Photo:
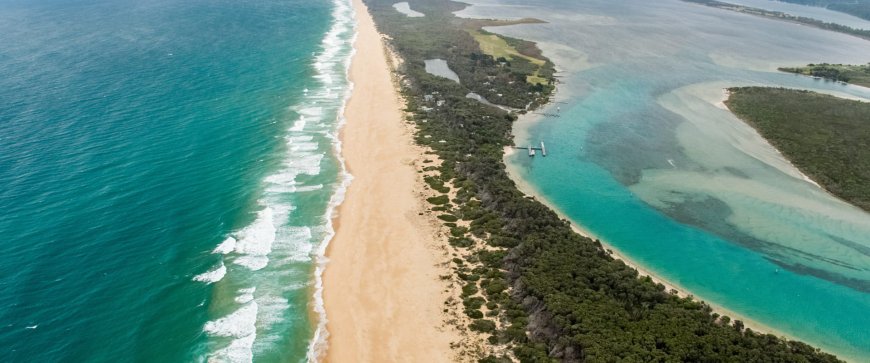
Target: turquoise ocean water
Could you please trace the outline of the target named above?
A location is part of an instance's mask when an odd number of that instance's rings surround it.
[[[340,201],[347,179],[336,153],[340,110],[350,87],[345,77],[354,32],[350,2],[335,0],[183,0],[0,0],[0,234],[0,362],[117,361],[304,361],[314,355],[321,339],[318,291],[319,256],[332,230],[329,220],[332,207]]]
[[[491,31],[537,41],[561,71],[557,100],[544,111],[561,117],[528,117],[515,128],[519,145],[546,141],[549,157],[532,159],[520,152],[507,158],[516,178],[528,183],[530,191],[546,198],[561,212],[642,265],[708,302],[855,361],[870,361],[870,215],[827,194],[808,181],[755,132],[721,106],[726,86],[764,85],[806,89],[870,101],[870,89],[829,82],[777,72],[775,67],[824,62],[862,64],[870,61],[870,42],[843,34],[676,1],[613,1],[475,0],[475,6],[460,13],[469,17],[540,18],[549,23],[496,28]]]

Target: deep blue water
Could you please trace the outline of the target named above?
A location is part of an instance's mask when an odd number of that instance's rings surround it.
[[[334,22],[334,4],[324,0],[160,0],[146,1],[114,0],[1,0],[0,5],[0,281],[0,361],[198,361],[222,347],[221,336],[207,333],[203,326],[225,314],[226,304],[215,307],[222,294],[236,294],[232,287],[198,277],[224,258],[211,252],[218,244],[255,221],[269,186],[265,178],[287,168],[294,155],[285,138],[301,114],[307,88],[322,91],[314,58],[324,52],[323,38]],[[268,336],[282,349],[260,356],[260,361],[304,359],[313,330],[308,304],[313,270],[310,255],[304,253],[288,278],[299,283],[297,289],[274,292],[287,304],[272,320],[297,317]],[[325,105],[324,122],[311,138],[321,152],[310,178],[322,177],[318,195],[307,196],[309,203],[295,203],[296,214],[322,216],[341,171],[326,132],[335,126],[335,105]],[[322,218],[297,217],[296,225],[319,224]],[[336,84],[332,100],[341,100],[340,84]],[[284,214],[277,230],[291,218]]]

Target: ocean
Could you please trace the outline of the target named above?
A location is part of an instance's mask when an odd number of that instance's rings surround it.
[[[870,360],[870,219],[870,215],[829,195],[810,182],[759,135],[724,108],[725,88],[735,86],[770,86],[808,89],[855,99],[870,100],[870,89],[777,72],[776,67],[825,62],[863,64],[870,60],[870,44],[866,40],[814,28],[672,0],[662,1],[474,0],[474,6],[461,12],[462,16],[493,18],[540,18],[548,23],[491,28],[494,32],[536,41],[557,66],[559,81],[555,102],[542,111],[559,117],[535,115],[523,118],[514,129],[518,146],[546,142],[549,156],[530,158],[521,152],[506,157],[513,176],[529,191],[544,198],[564,215],[646,268],[704,300],[785,334],[855,361]]]
[[[342,109],[351,87],[345,75],[352,51],[354,24],[349,0],[150,0],[0,0],[0,233],[0,347],[0,362],[102,361],[186,361],[269,362],[306,361],[317,354],[325,337],[319,294],[319,278],[326,242],[332,236],[331,215],[349,179],[338,153]]]

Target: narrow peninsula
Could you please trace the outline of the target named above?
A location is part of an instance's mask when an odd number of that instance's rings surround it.
[[[765,87],[730,88],[730,95],[725,104],[740,118],[753,127],[799,169],[832,194],[870,213],[870,103],[844,99],[808,91]]]
[[[790,3],[813,6],[823,7],[833,11],[836,11],[852,15],[863,19],[870,20],[870,0],[777,0]]]
[[[804,67],[784,67],[778,68],[780,71],[815,77],[837,82],[849,83],[870,88],[870,63],[863,65],[850,65],[821,63],[823,64],[810,64]]]
[[[870,41],[870,30],[864,29],[858,29],[836,23],[826,22],[820,20],[802,16],[798,16],[776,11],[768,10],[725,2],[714,0],[683,0],[683,1],[746,14],[759,16],[773,19],[786,21],[851,35]]]
[[[442,303],[445,312],[457,311],[463,316],[449,321],[461,331],[481,337],[486,345],[460,351],[458,361],[497,362],[705,361],[839,362],[837,358],[804,343],[750,330],[743,323],[715,313],[709,306],[690,297],[681,297],[611,256],[599,241],[580,235],[546,205],[522,193],[508,175],[503,160],[505,148],[513,145],[512,126],[519,114],[536,109],[552,98],[555,87],[554,66],[533,43],[488,32],[482,28],[518,23],[457,18],[454,13],[467,5],[449,0],[410,0],[408,8],[425,16],[410,17],[394,9],[392,0],[363,0],[389,47],[401,61],[396,69],[396,83],[405,102],[405,118],[415,129],[415,141],[429,153],[416,170],[426,182],[427,212],[438,218],[449,257],[441,280],[458,291]],[[426,72],[426,60],[442,59],[458,77],[460,82]],[[484,103],[468,94],[479,94],[492,104]],[[412,270],[429,266],[409,266]]]

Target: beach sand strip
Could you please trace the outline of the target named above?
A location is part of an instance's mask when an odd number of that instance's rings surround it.
[[[445,322],[445,300],[451,295],[448,283],[439,277],[446,273],[443,235],[427,211],[420,191],[422,180],[416,169],[423,157],[423,150],[413,143],[413,128],[406,124],[402,112],[402,103],[397,93],[381,35],[376,30],[373,20],[361,0],[354,0],[358,31],[350,72],[354,88],[345,111],[347,122],[341,133],[342,153],[353,179],[337,215],[336,234],[327,251],[328,263],[323,276],[328,338],[325,362],[448,362],[458,360],[452,345],[463,340],[460,331]]]

